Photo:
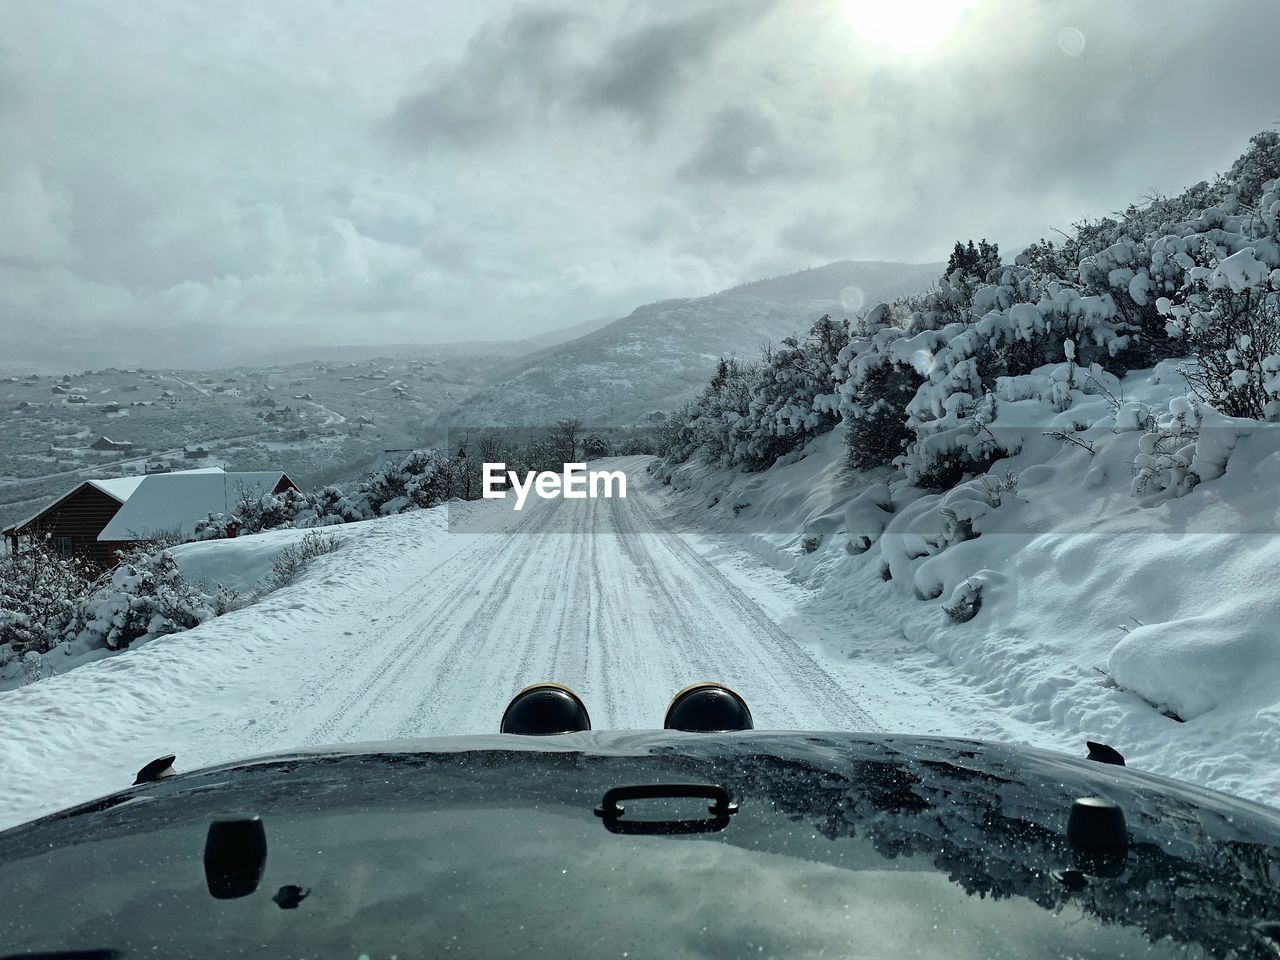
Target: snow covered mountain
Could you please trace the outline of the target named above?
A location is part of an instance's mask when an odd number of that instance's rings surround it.
[[[631,425],[651,411],[670,408],[701,390],[720,356],[755,357],[763,345],[804,330],[823,313],[849,315],[880,300],[923,290],[941,274],[942,265],[841,261],[781,277],[757,281],[706,297],[664,300],[648,304],[594,332],[521,359],[440,418],[442,426],[534,425],[573,415],[596,426]]]

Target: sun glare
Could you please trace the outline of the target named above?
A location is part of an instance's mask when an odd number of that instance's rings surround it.
[[[972,0],[841,0],[841,8],[846,19],[860,35],[873,42],[886,45],[904,53],[923,53],[933,50],[954,31],[966,9],[972,5]]]

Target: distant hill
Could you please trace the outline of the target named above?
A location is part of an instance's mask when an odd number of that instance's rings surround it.
[[[719,356],[755,357],[763,345],[805,329],[824,312],[846,317],[881,300],[924,289],[940,275],[943,265],[841,261],[790,275],[750,283],[707,297],[658,301],[576,339],[541,350],[516,361],[439,418],[441,426],[531,425],[572,415],[601,426],[632,425],[654,410],[668,409],[693,395],[705,384]]]
[[[611,322],[611,317],[586,321],[519,339],[492,341],[460,341],[428,343],[358,344],[318,344],[300,343],[289,347],[248,348],[245,344],[221,339],[217,330],[188,325],[151,330],[127,329],[105,339],[97,330],[72,328],[58,329],[53,336],[48,330],[0,332],[0,376],[31,373],[51,373],[109,366],[204,370],[232,367],[285,365],[309,361],[338,362],[391,358],[418,359],[453,357],[518,358],[548,347],[576,339]]]

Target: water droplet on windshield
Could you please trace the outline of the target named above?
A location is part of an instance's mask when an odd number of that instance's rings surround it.
[[[1057,43],[1061,50],[1069,56],[1076,57],[1082,53],[1086,44],[1086,38],[1080,30],[1074,27],[1063,27],[1057,33]]]

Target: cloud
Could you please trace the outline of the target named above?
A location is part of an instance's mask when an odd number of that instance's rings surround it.
[[[1243,0],[1170,12],[1165,2],[973,0],[930,50],[905,53],[850,15],[845,0],[592,4],[457,0],[275,0],[269,5],[172,4],[171,0],[82,0],[74,6],[14,0],[0,6],[0,324],[0,342],[37,328],[50,337],[114,330],[148,364],[210,349],[180,331],[200,330],[239,354],[290,343],[521,336],[592,317],[623,315],[645,300],[704,292],[774,272],[845,258],[939,261],[955,239],[986,236],[1009,248],[1086,216],[1104,215],[1153,190],[1174,191],[1227,167],[1254,132],[1276,122],[1280,64],[1271,53],[1274,0]]]
[[[391,117],[392,129],[412,144],[425,148],[462,147],[508,143],[530,132],[544,133],[555,124],[571,129],[602,114],[618,116],[637,125],[646,138],[657,134],[668,111],[692,86],[716,82],[704,73],[711,58],[724,42],[759,18],[772,6],[772,0],[750,0],[739,4],[710,6],[676,19],[667,17],[622,30],[600,16],[558,9],[519,9],[509,20],[484,26],[469,42],[463,56],[449,66],[432,70],[424,86],[400,100]]]
[[[693,82],[699,85],[715,83],[715,77],[701,74],[710,55],[729,37],[760,17],[772,6],[771,2],[744,2],[719,5],[678,20],[666,20],[641,27],[616,38],[585,78],[583,98],[587,104],[618,111],[652,129],[668,106]]]
[[[704,140],[697,152],[680,166],[677,175],[697,181],[717,183],[731,183],[777,177],[803,177],[814,170],[813,157],[806,155],[798,145],[785,142],[779,131],[778,121],[767,109],[757,106],[734,105],[722,108],[710,117]]]
[[[468,44],[462,59],[448,68],[435,71],[425,87],[400,101],[392,117],[393,129],[412,142],[424,146],[454,145],[467,146],[489,142],[521,125],[541,123],[569,91],[575,72],[570,44],[574,31],[585,26],[583,16],[563,10],[525,9],[503,23],[483,27]]]

